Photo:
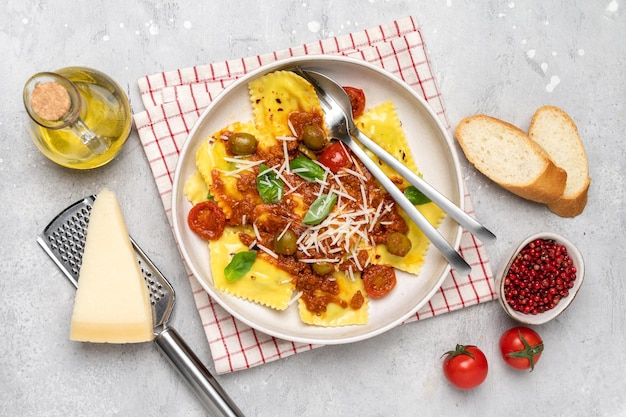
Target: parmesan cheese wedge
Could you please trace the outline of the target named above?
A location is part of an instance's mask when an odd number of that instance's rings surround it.
[[[153,340],[153,322],[149,291],[143,277],[115,194],[104,188],[98,195],[91,211],[73,311],[71,320],[70,339],[76,341],[103,343],[133,343]]]

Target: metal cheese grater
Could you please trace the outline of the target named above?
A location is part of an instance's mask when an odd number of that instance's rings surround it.
[[[173,287],[139,247],[131,237],[131,240],[140,268],[149,290],[154,320],[154,339],[156,343],[189,384],[213,416],[239,417],[244,415],[227,395],[215,379],[175,330],[167,324],[175,303],[175,293]],[[96,196],[89,196],[71,205],[56,216],[38,237],[37,241],[71,282],[77,288],[90,213]]]

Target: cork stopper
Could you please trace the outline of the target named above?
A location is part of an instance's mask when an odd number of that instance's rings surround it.
[[[66,89],[58,83],[54,82],[44,82],[36,85],[33,90],[31,95],[30,102],[31,107],[34,113],[43,120],[54,121],[60,120],[69,110],[71,105],[71,99]]]

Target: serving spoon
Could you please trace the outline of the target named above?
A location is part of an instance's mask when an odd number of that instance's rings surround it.
[[[344,114],[348,133],[356,138],[359,142],[392,168],[443,210],[454,220],[483,242],[493,242],[496,238],[495,234],[477,221],[406,166],[399,161],[361,131],[356,125],[352,117],[352,105],[349,97],[340,84],[323,74],[314,71],[297,68],[295,72],[302,76],[315,86],[319,96],[319,90],[323,90],[334,99],[334,105],[340,108]],[[329,102],[328,107],[332,107],[333,103]],[[329,109],[334,114],[337,110]]]
[[[365,152],[351,136],[353,131],[360,136],[364,136],[356,127],[352,118],[352,108],[348,96],[340,85],[321,74],[296,67],[292,70],[305,79],[314,87],[325,115],[326,123],[332,137],[340,141],[347,146],[366,167],[378,181],[440,252],[459,275],[466,275],[470,273],[471,267],[449,243],[404,195],[391,180]],[[389,164],[393,169],[397,165],[402,165],[390,155],[380,148],[383,153],[389,155],[389,160],[394,162]],[[367,138],[369,142],[374,143],[371,139]],[[367,144],[362,143],[371,149]]]

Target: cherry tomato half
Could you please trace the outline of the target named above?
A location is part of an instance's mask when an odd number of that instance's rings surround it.
[[[335,174],[339,172],[342,168],[351,166],[352,162],[347,150],[341,142],[337,141],[329,145],[323,150],[318,159],[319,162],[329,168]]]
[[[347,86],[343,86],[344,89],[350,98],[351,103],[352,107],[352,114],[353,118],[357,118],[363,114],[365,107],[365,95],[363,90],[358,88]]]
[[[364,270],[362,274],[362,278],[365,290],[368,295],[373,298],[379,298],[388,294],[396,285],[396,277],[394,268],[387,265],[371,265]]]
[[[488,362],[483,352],[475,346],[457,344],[454,351],[445,352],[446,357],[443,362],[443,371],[445,376],[451,384],[460,389],[467,390],[477,387],[486,379],[488,372]]]
[[[224,230],[226,221],[224,212],[222,210],[214,201],[204,201],[193,206],[188,215],[188,224],[191,230],[204,239],[209,240],[215,240],[220,238]]]
[[[532,371],[535,365],[538,361],[544,348],[543,342],[538,333],[527,327],[519,326],[510,329],[503,333],[499,343],[502,356],[505,362],[510,366],[516,369],[523,370],[529,369]]]

